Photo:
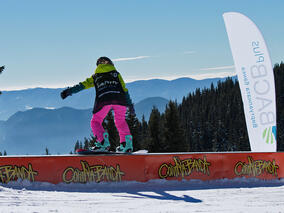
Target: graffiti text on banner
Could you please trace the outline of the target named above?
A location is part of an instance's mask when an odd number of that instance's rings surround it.
[[[125,173],[120,170],[120,166],[118,165],[117,164],[115,169],[113,166],[99,165],[94,165],[90,166],[86,161],[80,161],[82,168],[81,170],[77,168],[71,167],[66,168],[64,171],[62,176],[65,183],[72,183],[70,182],[76,183],[97,182],[105,181],[109,181],[118,182],[122,180],[122,175],[123,177]]]
[[[162,179],[170,177],[181,177],[183,178],[192,174],[192,172],[199,172],[205,174],[209,176],[210,174],[209,167],[212,163],[207,162],[205,155],[203,159],[199,159],[191,158],[183,160],[180,160],[179,157],[173,157],[174,163],[174,165],[165,163],[160,166],[159,171],[159,177]]]
[[[0,182],[4,183],[8,183],[11,181],[15,181],[19,179],[26,180],[28,180],[32,182],[35,180],[35,176],[38,175],[38,172],[33,170],[32,165],[30,164],[28,164],[28,168],[24,166],[10,165],[8,165],[0,166]]]
[[[262,160],[258,160],[254,161],[252,157],[249,156],[248,159],[248,163],[242,162],[241,161],[236,164],[234,170],[236,175],[239,176],[248,175],[246,176],[251,176],[255,177],[260,175],[266,172],[268,174],[270,174],[277,177],[278,176],[277,171],[279,168],[280,167],[276,164],[275,160],[269,161]]]

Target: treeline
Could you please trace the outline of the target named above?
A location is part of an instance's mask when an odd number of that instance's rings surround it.
[[[150,152],[208,152],[231,151],[250,151],[243,106],[238,81],[228,77],[224,82],[219,82],[216,87],[212,84],[210,88],[204,89],[196,89],[196,91],[183,98],[182,103],[178,104],[174,101],[169,102],[164,113],[160,113],[154,106],[148,122],[143,118],[141,122],[135,117],[129,114],[127,116],[127,121],[131,130],[135,150],[146,149]],[[277,114],[277,151],[284,151],[284,95],[284,63],[274,65],[274,69],[276,92]],[[119,145],[119,138],[114,123],[111,111],[106,118],[103,125],[110,134],[111,150],[115,150],[115,147]],[[87,148],[93,145],[95,138],[91,136],[91,138],[85,138],[84,142],[77,141],[75,145],[75,150],[82,147]]]

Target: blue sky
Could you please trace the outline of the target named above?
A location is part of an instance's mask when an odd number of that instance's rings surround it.
[[[284,0],[240,0],[236,1],[230,0],[115,0],[92,1],[84,0],[51,0],[47,1],[31,0],[0,0],[0,65],[6,65],[6,69],[0,77],[0,90],[6,90],[39,87],[61,87],[70,86],[84,80],[93,74],[95,67],[96,59],[101,56],[107,56],[113,59],[117,68],[126,82],[154,78],[171,79],[182,77],[206,78],[206,77],[230,75],[234,74],[233,62],[222,14],[231,11],[240,12],[252,19],[262,32],[271,55],[272,63],[280,63],[284,58],[284,30],[283,25],[284,15],[283,11],[284,5]]]

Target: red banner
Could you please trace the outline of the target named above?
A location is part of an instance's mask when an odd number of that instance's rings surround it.
[[[48,182],[56,184],[61,182],[70,183],[105,182],[135,181],[144,182],[153,179],[165,179],[170,180],[193,179],[210,180],[227,178],[230,179],[240,177],[266,179],[277,179],[284,178],[284,153],[279,152],[277,153],[187,153],[165,154],[118,155],[79,156],[75,155],[62,156],[0,157],[0,182],[6,183],[20,179],[24,180],[44,182]]]

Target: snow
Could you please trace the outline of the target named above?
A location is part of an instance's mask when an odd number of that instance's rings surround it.
[[[179,181],[153,180],[146,183],[132,182],[108,183],[68,184],[55,184],[37,182],[33,183],[26,181],[11,182],[7,184],[0,184],[0,212],[88,212],[145,212],[149,213],[154,212],[231,212],[284,212],[284,179],[267,181],[255,179],[238,178],[231,180],[199,181],[201,180]]]

